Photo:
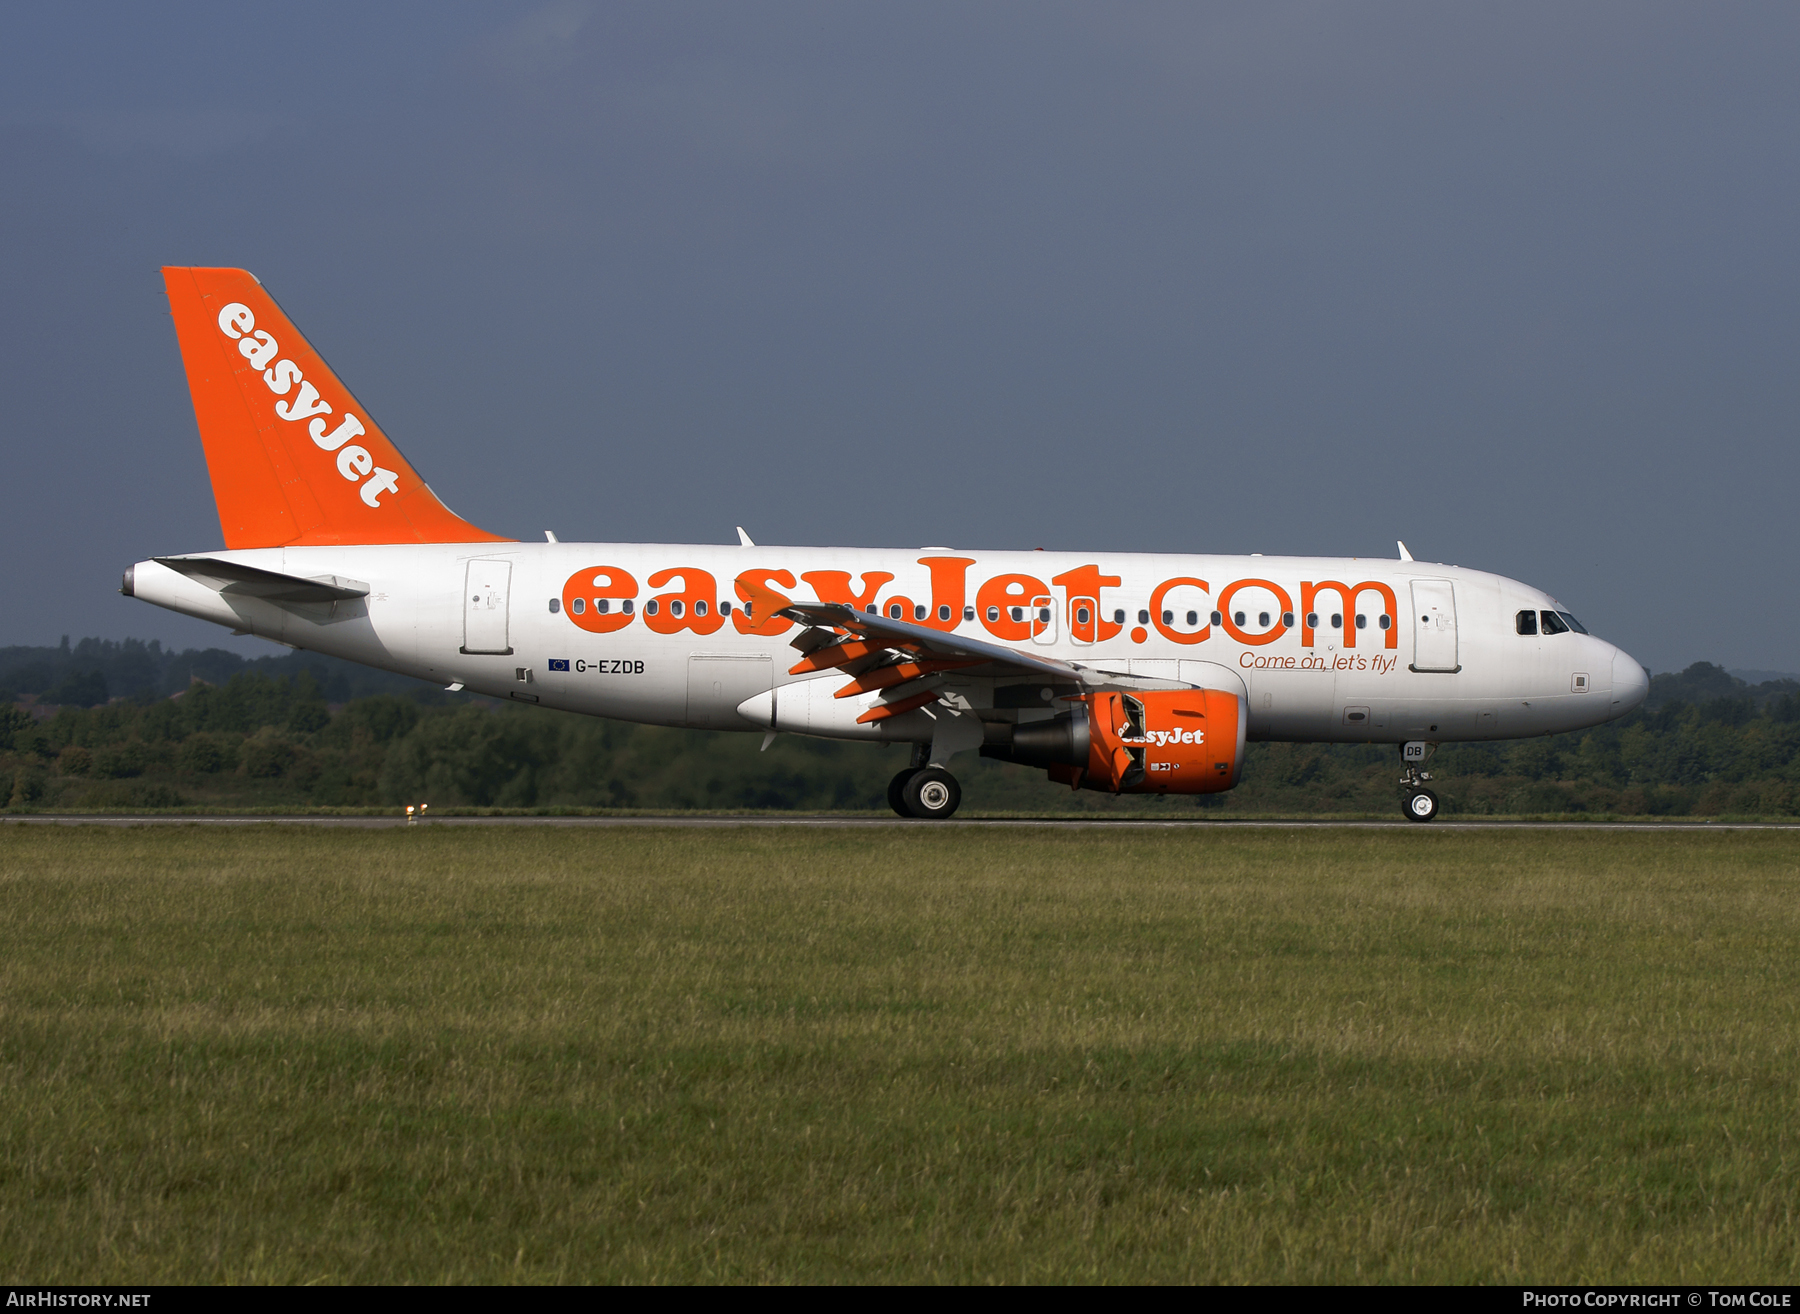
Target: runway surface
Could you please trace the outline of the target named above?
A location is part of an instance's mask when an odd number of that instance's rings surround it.
[[[790,817],[701,815],[689,816],[519,817],[441,816],[410,824],[404,817],[96,815],[92,816],[19,816],[4,818],[6,824],[68,826],[171,826],[190,825],[232,827],[275,825],[356,828],[393,828],[415,824],[427,826],[525,826],[579,828],[659,828],[790,827],[867,829],[897,827],[1171,829],[1213,830],[1338,828],[1342,829],[1481,830],[1555,829],[1559,830],[1656,831],[1799,830],[1800,823],[1636,822],[1554,822],[1495,819],[1443,820],[1421,824],[1402,819],[1384,821],[1089,818],[974,818],[929,822],[899,818],[802,815]]]

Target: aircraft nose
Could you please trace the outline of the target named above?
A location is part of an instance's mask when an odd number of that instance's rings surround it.
[[[1647,697],[1649,682],[1645,669],[1625,651],[1615,649],[1612,667],[1612,716],[1622,716],[1641,706]]]

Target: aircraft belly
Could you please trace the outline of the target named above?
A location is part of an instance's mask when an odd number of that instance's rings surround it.
[[[1335,703],[1336,677],[1328,670],[1278,670],[1251,672],[1246,681],[1249,687],[1249,734],[1252,739],[1278,741],[1311,741],[1327,737]]]

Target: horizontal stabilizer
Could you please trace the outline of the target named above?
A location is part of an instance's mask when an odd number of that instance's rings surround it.
[[[276,603],[329,603],[368,596],[370,589],[366,583],[331,575],[310,578],[286,574],[211,557],[157,557],[152,560],[221,593],[255,597]]]

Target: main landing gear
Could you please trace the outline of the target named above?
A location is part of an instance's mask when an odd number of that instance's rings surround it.
[[[903,817],[936,820],[946,819],[954,814],[960,803],[960,787],[952,774],[941,767],[934,767],[918,762],[896,774],[888,784],[887,801],[896,814]],[[917,752],[914,757],[924,757],[923,752]]]
[[[1439,800],[1434,792],[1425,787],[1424,783],[1432,778],[1430,774],[1420,769],[1420,765],[1435,751],[1436,744],[1409,742],[1401,746],[1403,769],[1401,780],[1402,798],[1402,810],[1409,820],[1417,822],[1431,822],[1439,813]]]

